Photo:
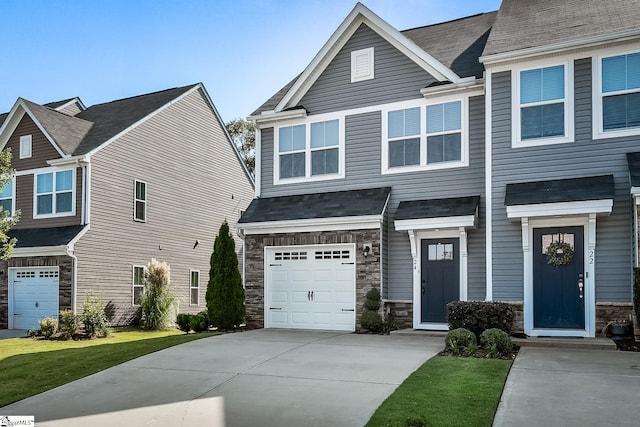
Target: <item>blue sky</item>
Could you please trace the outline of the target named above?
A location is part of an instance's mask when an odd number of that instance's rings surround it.
[[[0,112],[9,111],[18,96],[39,103],[44,103],[79,96],[87,106],[122,98],[198,82],[204,83],[224,121],[248,115],[285,84],[304,69],[355,5],[355,0],[212,0],[208,1],[120,0],[0,0],[0,49],[2,56],[0,71]],[[436,23],[498,9],[500,0],[370,0],[362,2],[383,19],[400,30]]]

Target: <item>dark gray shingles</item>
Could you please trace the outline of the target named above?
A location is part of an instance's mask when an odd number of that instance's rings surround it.
[[[615,193],[614,180],[613,175],[603,175],[601,176],[595,176],[579,178],[553,180],[511,184],[507,184],[504,204],[508,206],[547,203],[580,201],[609,199],[613,199]]]
[[[637,0],[503,0],[484,51],[483,55],[489,55],[581,39],[590,36],[596,36],[640,27],[640,5]]]
[[[12,229],[7,233],[10,238],[17,238],[16,248],[35,247],[58,246],[67,244],[86,226],[82,225],[76,225],[72,226],[57,227],[45,228],[19,229]]]
[[[250,115],[258,115],[265,111],[272,111],[295,83],[300,76],[298,75],[272,96]]]
[[[425,218],[437,218],[446,217],[476,215],[480,196],[464,197],[426,200],[402,201],[399,205],[394,218],[396,220],[418,219]]]
[[[253,200],[238,222],[243,223],[256,223],[274,221],[283,221],[303,219],[313,219],[358,216],[380,215],[382,213],[391,189],[389,187],[379,188],[354,190],[267,198],[258,198]]]
[[[1,128],[4,123],[4,122],[8,116],[9,113],[3,113],[1,114],[0,115],[0,126]]]
[[[631,187],[640,187],[640,152],[634,153],[627,153],[627,162],[630,175],[630,181]]]
[[[75,98],[71,98],[59,101],[51,102],[44,104],[45,107],[48,107],[52,109],[55,109],[68,103],[78,98],[73,97]]]

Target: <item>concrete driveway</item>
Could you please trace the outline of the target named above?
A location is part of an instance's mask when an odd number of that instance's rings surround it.
[[[148,355],[0,409],[0,415],[34,415],[38,426],[168,426],[363,426],[375,410],[408,375],[443,348],[443,338],[415,336],[389,336],[282,330],[257,330],[202,339]]]

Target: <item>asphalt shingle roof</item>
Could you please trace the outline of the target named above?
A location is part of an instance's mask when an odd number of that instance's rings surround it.
[[[10,238],[17,238],[16,248],[35,247],[60,246],[68,244],[85,226],[83,225],[76,225],[72,226],[42,228],[20,229],[12,229],[7,233]]]
[[[67,99],[59,101],[51,102],[44,104],[43,105],[50,108],[55,109],[72,101],[77,98],[71,98]]]
[[[640,27],[639,13],[640,7],[637,1],[626,0],[503,0],[484,51],[483,56],[582,39],[589,36],[595,36]]]
[[[614,180],[613,175],[603,175],[601,176],[596,176],[577,178],[507,184],[504,205],[509,206],[544,203],[567,202],[609,199],[613,199],[615,193]]]
[[[283,221],[303,219],[335,218],[340,217],[378,215],[382,214],[390,192],[390,187],[377,188],[287,196],[254,199],[241,217],[238,223],[255,223],[275,221]]]
[[[480,201],[480,196],[463,197],[425,200],[401,201],[399,205],[394,218],[396,220],[418,219],[425,218],[439,218],[446,217],[475,215]]]

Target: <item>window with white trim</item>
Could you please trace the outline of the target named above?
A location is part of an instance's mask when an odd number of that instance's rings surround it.
[[[391,173],[465,166],[468,166],[468,142],[466,118],[467,98],[460,100],[431,104],[396,110],[383,111],[383,173]]]
[[[73,169],[51,172],[41,173],[35,174],[35,195],[34,218],[41,218],[55,216],[63,216],[74,215],[74,210],[75,178]]]
[[[199,291],[200,283],[199,285],[200,277],[200,272],[197,270],[190,270],[190,305],[199,305]]]
[[[25,135],[20,137],[20,152],[19,157],[20,159],[27,158],[31,158],[32,156],[32,135]]]
[[[132,301],[133,305],[140,305],[142,298],[144,290],[144,274],[145,266],[139,266],[133,265],[132,284]]]
[[[0,205],[3,211],[7,211],[10,218],[13,215],[15,210],[14,186],[14,178],[8,182],[1,188],[0,195]],[[0,215],[4,215],[4,213],[0,214]]]
[[[342,127],[341,119],[335,119],[284,126],[275,129],[275,158],[274,167],[276,172],[274,176],[274,183],[289,182],[297,182],[309,180],[336,179],[343,176],[341,165],[343,161]]]
[[[640,52],[600,58],[601,74],[600,78],[601,98],[601,118],[601,129],[605,134],[609,131],[632,129],[640,130]]]
[[[518,69],[514,71],[513,86],[513,119],[514,145],[531,145],[568,142],[572,141],[572,126],[573,120],[571,116],[572,109],[570,95],[572,82],[568,63],[530,69]]]
[[[146,222],[147,189],[147,185],[144,181],[134,180],[134,221]]]
[[[363,49],[351,52],[351,83],[372,79],[374,78],[374,47]]]

